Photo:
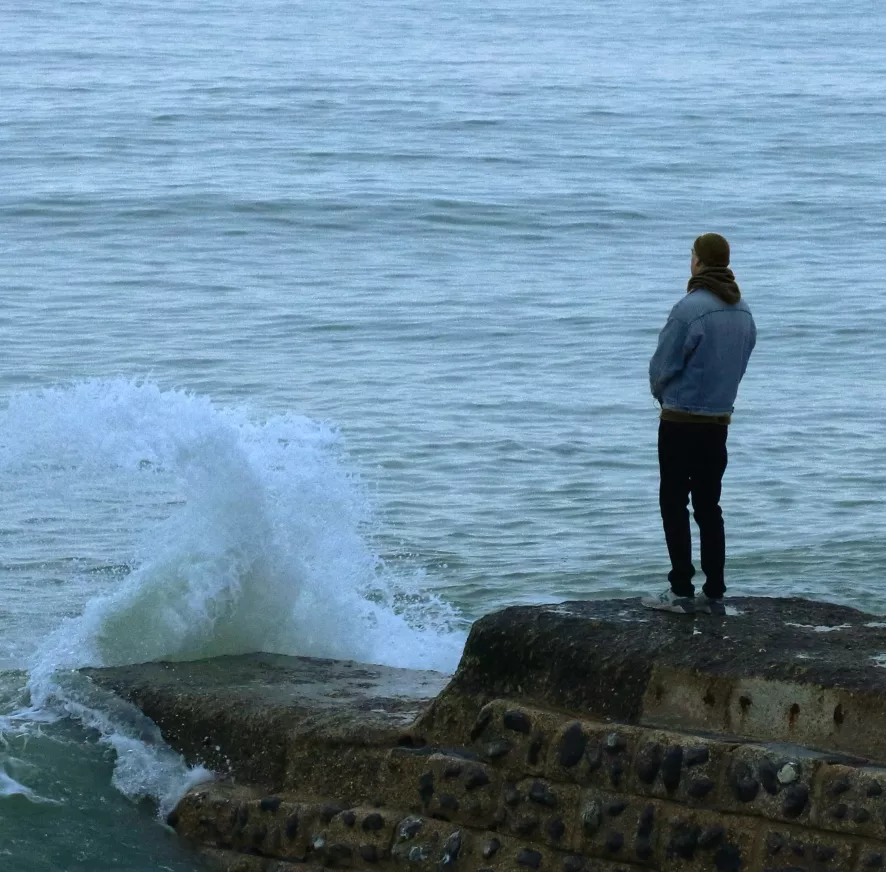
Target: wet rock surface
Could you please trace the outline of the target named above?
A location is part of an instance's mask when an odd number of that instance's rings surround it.
[[[120,696],[137,706],[161,728],[165,740],[189,760],[255,784],[280,785],[287,781],[291,760],[289,749],[298,742],[304,749],[334,745],[381,746],[398,743],[403,732],[448,682],[448,676],[436,672],[402,669],[351,662],[258,653],[179,663],[154,663],[82,671],[93,683]]]
[[[730,614],[724,617],[701,615],[690,617],[646,610],[637,599],[569,602],[547,606],[517,606],[485,616],[474,624],[454,681],[460,688],[490,695],[534,699],[625,721],[636,721],[641,715],[646,688],[655,664],[722,675],[778,679],[886,693],[886,670],[876,665],[876,657],[886,652],[883,623],[876,617],[847,607],[795,598],[735,598],[728,599]]]

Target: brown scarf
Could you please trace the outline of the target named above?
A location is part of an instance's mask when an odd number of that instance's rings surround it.
[[[687,293],[703,288],[709,290],[726,303],[730,305],[736,304],[741,298],[741,293],[733,272],[729,267],[704,267],[700,272],[690,278],[687,288]]]

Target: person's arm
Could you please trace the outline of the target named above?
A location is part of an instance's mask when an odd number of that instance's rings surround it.
[[[686,362],[686,342],[688,338],[688,324],[672,314],[660,333],[656,351],[650,360],[649,371],[650,390],[654,398],[660,400],[665,387],[683,370]]]
[[[745,375],[750,356],[756,344],[757,334],[756,326],[752,316],[751,317],[748,346],[742,363],[741,378]]]

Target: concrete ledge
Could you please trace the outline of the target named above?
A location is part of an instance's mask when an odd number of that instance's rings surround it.
[[[432,736],[451,727],[453,714],[498,696],[520,699],[599,718],[769,740],[781,740],[886,761],[886,732],[879,727],[886,717],[886,621],[846,607],[797,599],[737,598],[730,601],[731,614],[721,619],[702,614],[692,617],[646,610],[635,600],[572,602],[549,606],[515,607],[483,617],[473,625],[458,672],[416,729]]]
[[[164,739],[192,764],[199,763],[243,782],[274,786],[309,777],[316,748],[344,748],[355,760],[352,772],[363,748],[392,746],[447,682],[448,676],[439,673],[389,668],[383,666],[259,653],[184,663],[154,663],[83,671],[95,685],[119,695],[139,708],[161,728]]]

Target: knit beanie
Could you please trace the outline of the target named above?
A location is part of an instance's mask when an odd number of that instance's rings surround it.
[[[716,233],[704,233],[696,239],[693,247],[697,258],[702,261],[705,266],[712,267],[728,267],[730,260],[730,249],[728,241],[722,236]]]

